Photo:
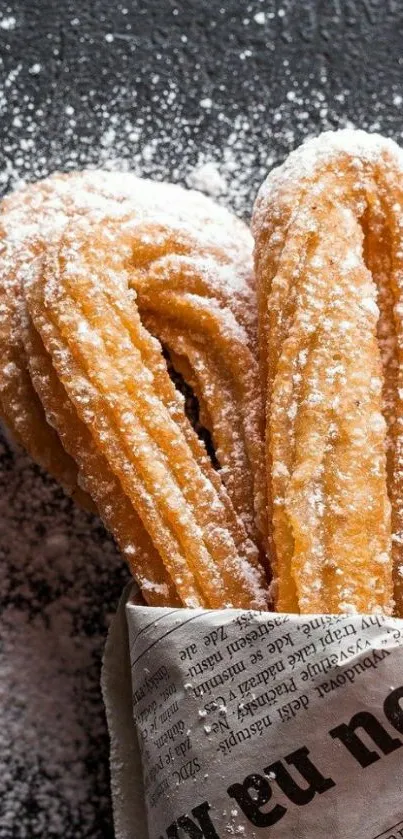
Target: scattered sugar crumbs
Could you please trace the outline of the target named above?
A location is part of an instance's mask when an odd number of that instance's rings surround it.
[[[112,836],[107,760],[108,743],[99,685],[100,663],[108,623],[128,575],[111,540],[98,520],[72,505],[59,488],[14,445],[5,431],[0,441],[0,557],[1,647],[0,670],[0,839]],[[132,171],[141,176],[178,182],[207,193],[248,220],[253,198],[266,173],[303,139],[328,128],[356,127],[380,131],[400,140],[393,127],[403,102],[400,89],[378,89],[372,101],[361,107],[350,89],[329,91],[325,65],[302,82],[294,78],[286,58],[277,64],[276,97],[258,87],[247,108],[222,109],[225,83],[218,86],[220,96],[215,95],[213,82],[201,90],[200,80],[193,84],[200,94],[188,114],[186,96],[173,77],[162,79],[156,59],[156,72],[147,80],[153,95],[136,109],[138,78],[111,87],[107,103],[89,88],[72,97],[68,86],[58,113],[52,113],[52,102],[37,95],[48,66],[34,56],[10,65],[9,54],[1,64],[0,113],[8,132],[0,151],[0,193],[4,193],[23,183],[39,179],[53,171],[103,167],[112,170]],[[253,62],[254,40],[271,25],[273,13],[257,0],[245,6],[245,26],[251,34],[249,47],[239,54],[246,75]],[[1,40],[14,36],[21,24],[21,13],[5,5],[0,13]],[[118,40],[131,37],[123,27],[119,33],[104,31],[104,50],[108,62]],[[80,19],[72,16],[71,27],[80,39]],[[280,22],[286,17],[286,4],[276,12]],[[127,8],[116,6],[124,20]],[[57,59],[58,47],[54,47],[52,61]]]

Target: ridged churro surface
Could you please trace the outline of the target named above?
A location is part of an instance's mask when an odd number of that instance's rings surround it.
[[[266,451],[270,537],[275,579],[273,589],[278,610],[309,612],[392,612],[394,596],[397,612],[402,615],[403,464],[402,460],[403,336],[402,273],[403,153],[393,142],[357,130],[325,134],[301,147],[267,177],[254,207],[255,260],[259,299],[261,371],[266,403]]]
[[[264,607],[269,603],[262,561],[265,532],[265,482],[263,464],[263,416],[256,355],[256,308],[251,273],[251,237],[245,226],[204,197],[173,186],[142,181],[130,175],[91,172],[50,178],[3,201],[2,293],[7,300],[12,289],[12,315],[3,307],[1,343],[12,345],[18,363],[1,365],[0,392],[11,392],[16,418],[25,418],[20,439],[47,467],[48,438],[56,448],[52,472],[71,489],[78,485],[83,496],[93,501],[123,550],[148,602],[163,604]],[[170,379],[158,337],[192,379],[212,436],[221,468],[217,473],[185,414],[183,400]],[[64,456],[70,469],[67,481],[60,465]],[[18,424],[3,407],[3,414],[15,430]],[[43,447],[38,435],[46,435]]]

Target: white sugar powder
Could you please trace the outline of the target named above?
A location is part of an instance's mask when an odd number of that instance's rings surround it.
[[[5,605],[0,632],[3,647],[0,662],[0,799],[3,810],[0,837],[24,839],[65,836],[66,822],[75,837],[111,835],[106,755],[107,739],[99,686],[100,659],[108,621],[107,608],[114,609],[128,572],[98,520],[73,507],[56,485],[17,450],[5,433],[0,452],[1,602]],[[10,134],[1,152],[0,191],[6,192],[22,182],[36,180],[54,171],[101,167],[192,185],[249,219],[254,194],[268,171],[305,137],[336,127],[352,127],[345,113],[351,91],[326,92],[326,79],[300,83],[291,77],[287,59],[278,66],[277,104],[271,104],[270,88],[267,92],[268,106],[259,92],[247,113],[236,107],[230,117],[222,111],[210,89],[198,98],[200,114],[191,122],[183,117],[177,83],[169,77],[162,92],[158,72],[149,81],[155,88],[155,98],[136,112],[137,83],[134,78],[130,88],[119,83],[110,91],[108,103],[96,104],[90,93],[83,93],[80,102],[66,101],[61,109],[58,138],[49,139],[48,123],[49,103],[37,99],[32,89],[47,69],[31,58],[28,68],[30,83],[21,99],[21,62],[8,70],[0,92],[1,119],[9,119]],[[393,86],[387,91],[378,90],[377,101],[363,108],[354,100],[354,122],[357,127],[389,133],[389,102],[399,109],[403,98]],[[275,15],[256,8],[244,23],[260,34]],[[11,13],[0,18],[2,34],[18,28],[19,22]],[[118,39],[132,36],[104,31],[103,48],[113,50]],[[219,133],[197,132],[200,119],[210,118]],[[253,59],[253,49],[241,52],[246,75]],[[80,28],[80,19],[72,16],[70,26]],[[91,123],[85,124],[82,116],[91,113]],[[158,111],[165,112],[164,119],[158,119]],[[279,20],[286,12],[278,8]],[[301,368],[306,360],[300,353]]]

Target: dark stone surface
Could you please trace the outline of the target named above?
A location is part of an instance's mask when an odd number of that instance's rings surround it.
[[[160,136],[158,160],[149,162],[148,172],[181,179],[202,148],[220,150],[241,114],[250,124],[245,142],[252,159],[247,164],[251,195],[262,178],[268,150],[278,160],[306,134],[352,121],[357,125],[380,126],[386,134],[401,135],[401,109],[392,103],[392,92],[400,90],[402,74],[403,5],[397,0],[304,0],[266,0],[241,3],[237,0],[203,0],[108,3],[104,0],[56,3],[51,0],[20,1],[8,6],[2,3],[4,17],[14,16],[17,24],[11,29],[0,29],[4,78],[20,64],[0,125],[0,154],[14,167],[19,142],[25,137],[34,139],[33,149],[24,152],[24,161],[18,170],[30,178],[57,168],[70,168],[100,159],[97,150],[113,115],[120,132],[115,144],[122,157],[129,161],[148,141]],[[140,128],[139,139],[126,141],[121,135],[125,119]],[[211,98],[212,109],[201,108],[200,100]],[[266,22],[258,25],[254,15],[264,13]],[[17,106],[22,125],[13,124]],[[31,69],[39,62],[42,70],[35,75]],[[66,108],[74,109],[74,127]],[[286,99],[294,91],[298,104]]]
[[[248,217],[253,196],[269,164],[279,160],[306,135],[347,124],[379,130],[399,141],[402,131],[402,66],[403,4],[397,0],[269,0],[245,2],[238,0],[127,0],[126,4],[95,0],[81,2],[46,0],[18,0],[10,5],[0,0],[0,186],[5,192],[22,178],[34,179],[54,170],[104,164],[110,160],[162,179],[186,181],[194,167],[210,159],[218,163],[228,187],[222,199]],[[126,573],[109,538],[96,520],[74,509],[52,482],[4,439],[0,459],[0,503],[4,526],[0,536],[3,577],[0,586],[8,660],[1,672],[4,714],[1,719],[0,839],[35,837],[113,837],[108,785],[107,739],[98,680],[101,653],[109,615],[114,610]],[[31,707],[29,683],[35,698],[56,691],[48,720],[56,750],[49,765],[50,746],[44,734],[46,715]],[[65,700],[72,705],[77,744],[63,753],[66,740],[57,732],[64,722],[55,713]],[[18,671],[33,662],[28,682]],[[61,654],[60,672],[51,661]],[[67,782],[72,775],[78,779],[75,787]],[[49,672],[49,684],[43,683],[43,672]]]

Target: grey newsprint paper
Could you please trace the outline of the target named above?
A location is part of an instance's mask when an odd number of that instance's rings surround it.
[[[216,611],[154,608],[133,605],[126,589],[109,637],[104,661],[103,688],[111,739],[111,767],[116,839],[225,839],[230,836],[278,839],[403,839],[403,621],[377,616],[300,616],[227,610]]]

